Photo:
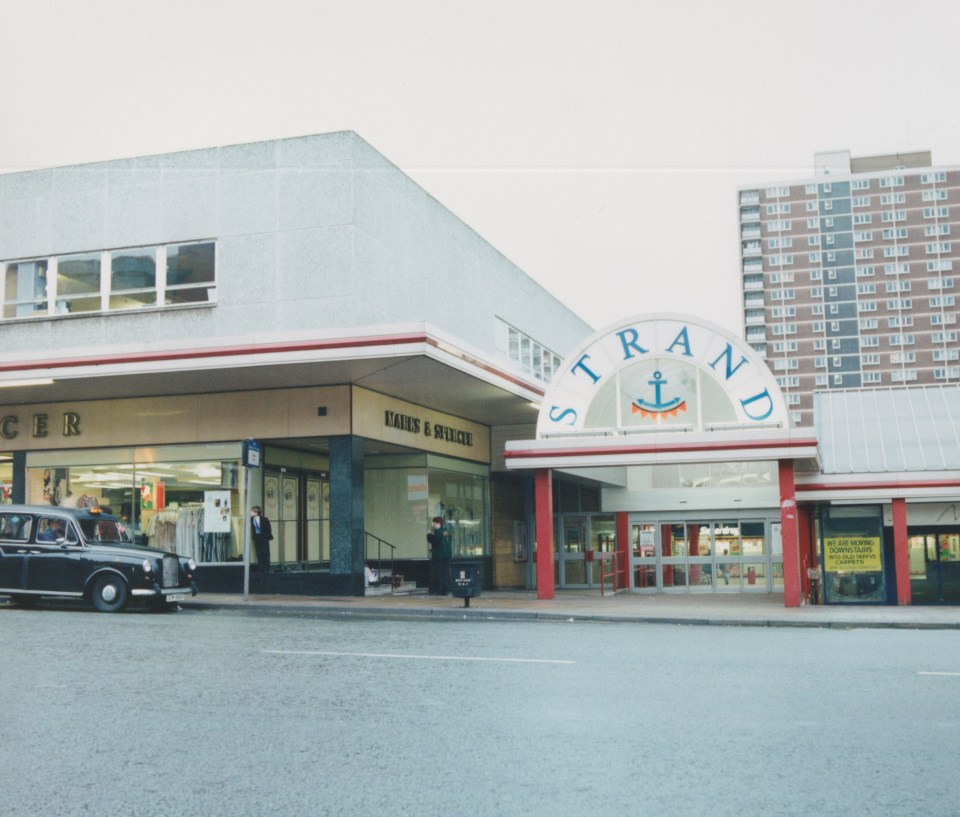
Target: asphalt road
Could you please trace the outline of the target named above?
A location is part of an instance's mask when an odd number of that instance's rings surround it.
[[[20,610],[3,606],[0,610],[0,815],[395,815],[884,815],[956,815],[960,810],[960,633],[951,631],[833,630],[541,622],[339,620],[209,611],[107,615],[69,609]]]

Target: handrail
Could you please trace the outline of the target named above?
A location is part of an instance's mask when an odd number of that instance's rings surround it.
[[[377,549],[377,556],[376,561],[378,578],[382,573],[382,547],[386,545],[390,550],[389,554],[391,578],[394,574],[394,557],[396,546],[368,531],[365,531],[364,554],[364,558],[365,564],[368,559],[368,543],[371,538],[376,541]]]
[[[612,590],[615,595],[618,590],[618,577],[622,571],[619,566],[619,561],[620,553],[616,551],[610,552],[602,552],[598,554],[600,558],[600,586],[601,596],[605,595],[605,579],[613,577],[613,585]],[[612,563],[612,571],[609,572],[605,571],[605,566],[608,561]],[[624,589],[628,586],[628,583],[625,577],[623,584]]]

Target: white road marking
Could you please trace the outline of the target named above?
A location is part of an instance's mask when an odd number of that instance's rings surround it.
[[[948,672],[926,671],[919,671],[918,673],[919,675],[940,676],[945,676],[960,677],[960,672]]]
[[[456,661],[493,662],[572,665],[577,662],[570,660],[533,659],[485,657],[400,654],[364,653],[325,651],[269,650],[263,650],[265,654],[286,655],[302,655],[348,657],[385,658],[411,660]]]

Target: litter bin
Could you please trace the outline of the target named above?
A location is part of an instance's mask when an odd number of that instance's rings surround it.
[[[480,563],[454,563],[450,565],[451,581],[451,589],[453,597],[464,598],[466,607],[470,607],[470,598],[479,596],[481,592],[481,582]]]

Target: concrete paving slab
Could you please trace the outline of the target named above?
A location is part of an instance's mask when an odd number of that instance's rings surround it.
[[[535,591],[486,591],[470,600],[469,608],[463,599],[419,594],[403,594],[360,597],[326,597],[250,595],[246,601],[240,594],[201,594],[183,603],[184,608],[324,617],[359,617],[566,621],[592,621],[722,626],[960,629],[960,607],[942,606],[895,607],[891,606],[811,605],[795,608],[784,608],[782,594],[678,594],[646,595],[623,592],[601,596],[598,591],[558,591],[554,599],[538,600]]]

